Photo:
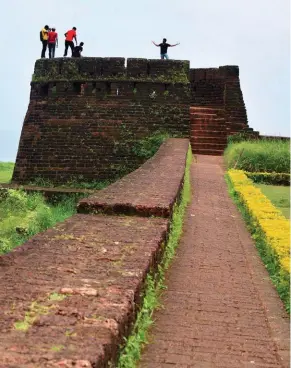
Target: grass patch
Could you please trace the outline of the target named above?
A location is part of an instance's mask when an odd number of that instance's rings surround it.
[[[64,198],[54,205],[46,203],[44,197],[39,193],[27,194],[25,191],[9,189],[0,192],[0,254],[6,253],[15,247],[22,244],[32,236],[53,226],[57,223],[62,221],[76,213],[76,206],[77,196],[64,197]]]
[[[49,180],[45,178],[38,176],[40,177],[35,177],[33,181],[30,181],[27,185],[31,186],[35,186],[49,188],[64,188],[85,189],[92,189],[99,190],[103,189],[113,182],[115,180],[109,181],[110,180],[98,181],[94,181],[86,182],[85,183],[84,178],[81,174],[77,179],[71,180],[62,184],[56,184]]]
[[[143,346],[148,342],[148,329],[153,323],[153,313],[156,308],[160,306],[159,299],[162,292],[166,287],[164,281],[165,277],[165,273],[169,266],[174,256],[182,233],[183,221],[184,215],[191,196],[190,179],[190,167],[192,156],[191,150],[189,147],[185,172],[183,189],[182,189],[180,201],[174,207],[169,236],[167,243],[165,246],[164,251],[163,258],[156,273],[152,272],[146,277],[145,289],[143,303],[137,317],[137,319],[131,334],[126,341],[125,345],[121,352],[117,367],[120,368],[134,368],[139,360]]]
[[[268,271],[271,280],[277,290],[279,295],[283,302],[288,313],[290,314],[290,274],[283,269],[278,256],[270,244],[264,232],[243,200],[243,199],[235,189],[228,173],[225,177],[228,187],[229,193],[239,210],[255,243],[256,247],[265,266]],[[280,228],[276,230],[279,232]]]
[[[0,162],[0,183],[9,183],[11,180],[13,172],[14,167],[14,163],[12,162]]]
[[[55,292],[49,295],[49,300],[52,301],[61,301],[67,298],[67,295],[63,294],[60,294]]]
[[[285,217],[289,219],[290,217],[290,187],[288,186],[279,186],[273,185],[259,184],[255,184],[262,192],[273,204],[276,207],[282,212]]]
[[[25,332],[32,326],[35,321],[39,316],[48,314],[51,307],[46,306],[42,305],[35,301],[30,305],[29,309],[25,314],[25,316],[23,320],[15,322],[14,327],[16,330]]]
[[[246,141],[238,143],[230,143],[227,147],[224,153],[224,157],[227,168],[234,168],[252,172],[267,172],[290,173],[290,145],[288,141],[276,140],[256,140],[254,141]]]

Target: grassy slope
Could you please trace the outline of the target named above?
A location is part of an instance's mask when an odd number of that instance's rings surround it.
[[[280,186],[261,184],[256,184],[257,188],[258,186],[262,192],[273,204],[276,207],[281,211],[286,218],[290,218],[290,187],[288,186]]]
[[[19,190],[10,190],[0,193],[0,254],[8,252],[15,247],[22,244],[32,236],[53,226],[58,222],[62,221],[76,212],[76,198],[72,197],[63,199],[55,205],[51,205],[45,202],[44,197],[38,193],[28,194]]]
[[[14,165],[14,163],[10,162],[0,162],[0,183],[9,183],[11,179],[13,171]]]
[[[252,172],[271,172],[284,173],[282,172],[290,173],[290,146],[288,141],[270,140],[261,140],[257,141],[246,141],[238,143],[230,143],[224,153],[224,157],[227,168],[233,168],[236,163],[237,163],[236,169],[239,169]]]

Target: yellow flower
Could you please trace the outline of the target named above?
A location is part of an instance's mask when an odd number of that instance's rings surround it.
[[[260,228],[265,235],[267,243],[271,250],[278,258],[281,269],[289,273],[290,273],[290,222],[282,214],[261,191],[259,188],[255,187],[251,181],[242,170],[236,170],[232,169],[227,172],[235,190],[252,216],[253,220]]]

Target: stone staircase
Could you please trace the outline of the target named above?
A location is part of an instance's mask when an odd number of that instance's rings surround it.
[[[222,109],[205,107],[190,107],[190,140],[192,148],[193,153],[209,155],[222,155],[225,148],[227,144],[227,129],[224,116],[224,110]]]

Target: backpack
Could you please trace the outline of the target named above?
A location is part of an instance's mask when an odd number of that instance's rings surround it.
[[[40,34],[40,40],[42,43],[43,39],[43,34],[41,29]]]

